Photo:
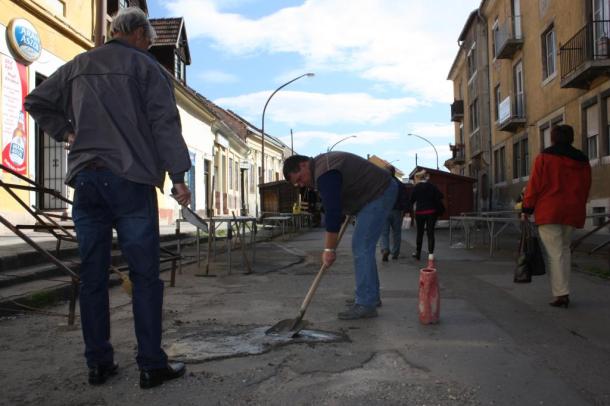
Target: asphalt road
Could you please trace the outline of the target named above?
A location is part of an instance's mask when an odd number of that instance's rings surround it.
[[[383,304],[376,319],[340,321],[336,316],[354,292],[349,229],[338,253],[338,260],[322,281],[305,317],[315,328],[347,335],[348,341],[328,343],[293,343],[263,346],[251,351],[241,334],[257,330],[283,319],[294,317],[318,267],[322,230],[314,230],[296,237],[260,244],[254,274],[243,275],[239,254],[234,253],[230,276],[220,255],[213,279],[194,276],[201,271],[194,266],[185,267],[174,288],[165,287],[164,343],[168,350],[180,353],[180,343],[193,339],[210,354],[212,342],[232,343],[219,354],[189,360],[187,376],[148,391],[139,390],[130,299],[119,287],[111,290],[112,340],[121,371],[101,388],[87,385],[80,329],[67,327],[63,317],[31,313],[0,319],[0,381],[2,385],[1,405],[444,405],[610,405],[610,281],[578,271],[573,271],[570,309],[558,309],[548,306],[550,291],[547,276],[537,277],[531,285],[512,284],[513,259],[508,251],[490,258],[485,249],[471,250],[448,248],[446,230],[440,230],[436,256],[441,288],[441,322],[437,325],[420,325],[417,314],[419,265],[410,258],[413,233],[406,230],[400,259],[379,264]],[[66,314],[66,304],[47,310],[54,313]]]

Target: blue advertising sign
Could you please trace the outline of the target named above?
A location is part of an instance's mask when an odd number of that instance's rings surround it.
[[[42,49],[41,40],[39,34],[33,25],[27,20],[19,18],[15,18],[8,24],[7,34],[9,46],[19,59],[29,64],[37,60],[40,56]]]

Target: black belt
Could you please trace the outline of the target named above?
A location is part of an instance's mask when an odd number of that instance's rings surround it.
[[[91,161],[86,164],[85,169],[97,171],[104,170],[108,169],[106,165],[103,162],[94,160],[95,161]]]

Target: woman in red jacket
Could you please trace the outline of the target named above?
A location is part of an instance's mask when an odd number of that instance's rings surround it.
[[[567,124],[552,127],[551,134],[552,146],[545,149],[536,158],[524,197],[522,211],[522,220],[527,221],[529,214],[534,214],[540,238],[546,252],[546,257],[554,300],[548,304],[552,306],[568,308],[569,302],[569,280],[571,265],[570,243],[573,230],[584,226],[586,214],[586,204],[591,183],[591,169],[588,157],[571,145],[574,139],[573,128]]]

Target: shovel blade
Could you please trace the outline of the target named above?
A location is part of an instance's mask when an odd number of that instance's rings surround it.
[[[188,207],[182,207],[181,211],[183,218],[193,225],[199,228],[205,233],[209,232],[207,223],[199,216]]]
[[[300,318],[295,319],[288,319],[282,320],[271,327],[265,331],[266,335],[287,337],[290,338],[295,337],[303,329],[310,323]]]

